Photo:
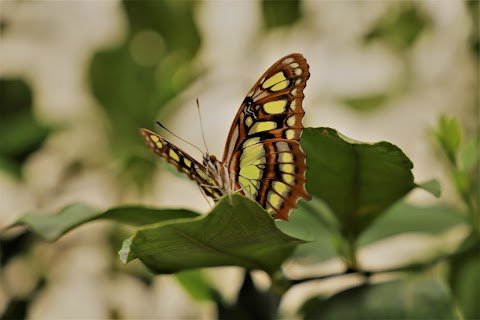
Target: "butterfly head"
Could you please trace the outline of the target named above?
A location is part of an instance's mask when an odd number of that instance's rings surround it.
[[[220,165],[220,161],[214,155],[204,154],[203,159],[203,164],[207,169],[210,172],[214,174],[217,174],[219,171]]]

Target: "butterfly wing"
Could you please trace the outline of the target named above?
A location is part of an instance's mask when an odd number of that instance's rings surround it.
[[[223,161],[228,167],[229,172],[236,184],[232,189],[241,189],[244,194],[254,199],[276,218],[287,220],[290,211],[295,207],[300,198],[311,198],[305,188],[305,174],[306,168],[305,155],[298,142],[302,132],[304,111],[302,107],[302,102],[304,97],[303,90],[309,77],[309,67],[304,57],[300,54],[290,54],[280,59],[268,69],[248,93],[239,110],[234,120],[227,139]]]
[[[219,198],[223,195],[223,191],[219,188],[208,187],[217,185],[215,178],[211,174],[207,174],[205,166],[200,163],[188,154],[157,134],[149,130],[143,128],[139,130],[146,143],[151,150],[161,157],[165,159],[176,167],[179,171],[188,175],[190,179],[195,180],[202,189],[204,190],[205,194],[211,197],[215,200]]]

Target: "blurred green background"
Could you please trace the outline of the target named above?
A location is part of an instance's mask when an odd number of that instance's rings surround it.
[[[144,146],[137,129],[145,127],[172,138],[154,124],[158,119],[179,136],[203,149],[195,98],[199,99],[208,147],[211,153],[221,157],[229,127],[246,93],[268,67],[282,56],[294,52],[303,53],[310,66],[311,77],[305,90],[305,125],[310,127],[329,126],[354,139],[371,142],[385,140],[398,145],[413,161],[416,181],[439,178],[443,191],[441,201],[455,208],[462,206],[452,187],[445,161],[440,155],[431,135],[441,113],[459,118],[467,137],[478,133],[478,61],[479,49],[478,2],[376,1],[363,2],[305,1],[102,1],[54,1],[44,2],[0,1],[1,74],[0,89],[0,227],[6,226],[28,211],[52,213],[69,204],[79,202],[101,209],[128,203],[165,207],[179,207],[205,211],[210,208],[194,183],[177,175]],[[171,277],[152,277],[139,263],[122,267],[116,256],[118,245],[129,232],[107,223],[97,222],[67,235],[55,244],[37,243],[26,249],[31,240],[20,231],[2,236],[4,242],[0,290],[0,314],[8,308],[32,318],[211,318],[215,313],[213,303],[198,302],[189,297]],[[231,298],[240,287],[242,270],[221,267],[212,278],[224,295]],[[438,201],[421,190],[408,195],[410,202],[426,205]],[[448,230],[431,245],[436,248],[456,241],[454,231]],[[199,159],[201,153],[177,140],[173,141]],[[282,306],[287,314],[297,306],[293,297]],[[335,261],[324,261],[317,266],[322,270],[335,267]],[[260,286],[267,281],[260,273],[256,279]]]

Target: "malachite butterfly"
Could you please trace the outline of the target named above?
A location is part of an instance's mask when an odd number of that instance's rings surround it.
[[[194,158],[159,135],[147,129],[139,130],[150,149],[196,181],[205,194],[217,201],[222,196],[238,192],[256,201],[275,218],[287,220],[292,209],[296,207],[299,198],[312,199],[305,187],[306,157],[299,143],[303,128],[304,111],[302,107],[303,91],[309,76],[309,67],[302,54],[294,53],[281,58],[264,73],[249,92],[240,107],[233,121],[226,143],[222,162],[213,155],[204,154],[203,163],[198,162]]]

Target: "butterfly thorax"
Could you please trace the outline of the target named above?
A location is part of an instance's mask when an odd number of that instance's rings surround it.
[[[209,178],[210,185],[200,185],[207,194],[211,193],[212,189],[215,189],[216,193],[220,195],[230,194],[234,192],[236,188],[235,184],[228,169],[226,165],[217,159],[215,155],[211,155],[205,154],[203,158],[203,164],[206,168],[206,172]],[[213,197],[215,201],[219,199]]]

